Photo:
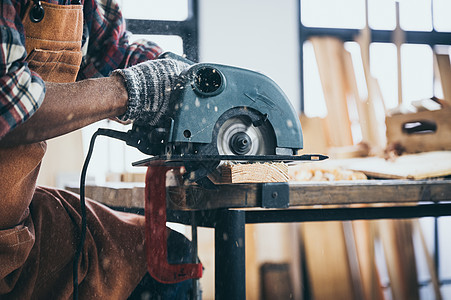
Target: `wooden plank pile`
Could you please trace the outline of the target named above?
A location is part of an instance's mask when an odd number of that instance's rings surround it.
[[[356,80],[351,58],[342,41],[331,37],[315,37],[310,40],[314,49],[328,114],[325,119],[301,117],[306,152],[319,152],[338,158],[363,157],[376,154],[380,157],[372,157],[337,160],[335,165],[329,168],[324,165],[298,167],[293,180],[356,180],[351,176],[335,175],[343,170],[354,170],[371,177],[417,179],[451,175],[451,72],[449,55],[435,54],[436,64],[444,95],[444,100],[433,98],[414,102],[417,112],[405,114],[401,106],[396,112],[386,110],[377,81],[371,75],[369,68],[369,30],[365,28],[358,39],[368,95],[366,99],[360,98],[356,85]],[[315,299],[386,299],[390,293],[392,299],[419,299],[419,286],[417,277],[416,258],[421,253],[428,264],[435,299],[442,299],[434,266],[424,243],[421,250],[414,247],[413,238],[415,234],[423,236],[416,220],[383,220],[377,221],[330,222],[301,224],[300,233],[307,280],[311,297]],[[363,144],[354,145],[349,109],[353,106],[357,107],[359,125]],[[380,243],[385,261],[383,268],[376,260],[376,243]],[[382,282],[382,271],[387,272],[388,282]],[[399,47],[403,36],[398,36]],[[382,288],[388,284],[389,288]]]
[[[385,109],[379,86],[375,78],[371,76],[369,69],[369,58],[365,51],[368,47],[362,46],[362,61],[368,93],[367,99],[362,99],[358,92],[355,74],[351,54],[345,50],[343,41],[332,37],[315,37],[310,39],[314,49],[328,114],[322,121],[315,117],[313,120],[301,115],[301,122],[305,139],[306,150],[315,152],[319,151],[334,156],[336,150],[344,155],[336,155],[342,158],[352,154],[359,156],[368,154],[368,150],[363,152],[358,146],[355,148],[350,116],[349,107],[356,107],[358,114],[358,125],[362,138],[362,143],[370,146],[373,151],[383,151],[386,142],[384,120],[385,122]],[[347,151],[341,151],[336,148],[343,148]],[[365,44],[362,40],[361,45]]]
[[[369,69],[368,40],[363,30],[357,41],[361,50],[361,63],[363,68],[368,96],[363,100],[357,88],[353,62],[350,53],[345,49],[343,41],[332,37],[316,37],[309,39],[313,46],[328,114],[325,118],[309,118],[304,115],[300,116],[304,135],[305,151],[324,153],[336,158],[361,157],[371,154],[383,155],[384,150],[401,149],[402,153],[415,153],[429,151],[451,150],[451,98],[451,68],[449,54],[434,54],[435,62],[436,76],[440,81],[443,92],[443,100],[435,97],[413,101],[411,106],[407,107],[401,103],[396,109],[386,110],[377,80],[371,74]],[[357,121],[350,119],[350,107],[357,107]],[[359,146],[354,142],[360,134],[362,139]],[[355,130],[350,130],[352,122]],[[362,144],[367,146],[366,151]],[[403,90],[400,85],[398,89]]]

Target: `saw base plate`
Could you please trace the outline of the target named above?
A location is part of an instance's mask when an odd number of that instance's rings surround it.
[[[319,161],[327,159],[328,157],[324,155],[316,154],[292,155],[208,155],[188,154],[183,155],[164,155],[154,156],[138,161],[132,163],[133,166],[154,166],[158,165],[171,166],[181,166],[187,163],[201,163],[219,161],[259,162],[275,162],[273,161],[284,162],[309,161]]]

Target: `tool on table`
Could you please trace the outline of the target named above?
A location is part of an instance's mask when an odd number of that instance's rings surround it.
[[[182,75],[183,80],[172,94],[174,106],[173,113],[158,127],[134,125],[127,133],[108,129],[99,129],[92,138],[91,145],[96,135],[104,135],[122,140],[152,157],[132,164],[136,166],[148,166],[145,192],[146,204],[145,211],[147,227],[147,253],[149,273],[157,280],[166,283],[173,283],[192,278],[200,278],[202,274],[202,264],[187,264],[171,265],[167,262],[166,227],[166,172],[172,168],[185,167],[185,178],[206,188],[213,188],[214,184],[207,177],[223,161],[231,160],[243,162],[260,161],[282,161],[321,160],[328,157],[321,155],[296,155],[298,150],[303,148],[302,130],[298,116],[287,97],[275,82],[260,73],[240,68],[217,64],[203,63],[194,63],[170,53],[161,56],[184,60],[191,65]],[[87,162],[91,155],[88,151]]]

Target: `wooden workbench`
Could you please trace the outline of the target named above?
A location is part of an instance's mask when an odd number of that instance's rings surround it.
[[[168,221],[214,228],[215,232],[215,299],[245,299],[245,224],[256,223],[271,223],[371,219],[386,219],[449,216],[451,215],[451,180],[441,179],[429,180],[371,180],[353,181],[272,183],[220,185],[217,190],[206,190],[197,186],[169,187],[167,192],[168,206]],[[86,196],[112,207],[116,207],[126,210],[142,212],[144,205],[144,183],[111,183],[101,186],[86,186]],[[73,187],[68,189],[77,192],[79,187]],[[268,196],[272,201],[267,201]]]
[[[439,179],[429,180],[373,180],[351,181],[319,182],[289,182],[289,207],[304,206],[333,205],[371,204],[385,204],[394,205],[404,203],[415,203],[419,204],[451,200],[451,180]],[[201,210],[225,208],[244,208],[261,207],[262,202],[261,195],[264,184],[231,184],[219,185],[217,190],[206,190],[194,185],[185,187],[168,187],[168,208],[175,210]],[[137,208],[144,208],[144,183],[124,183],[108,183],[98,186],[86,185],[86,196],[112,207]],[[78,186],[72,186],[67,188],[78,193]]]

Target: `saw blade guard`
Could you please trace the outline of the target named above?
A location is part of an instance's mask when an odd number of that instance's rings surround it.
[[[278,154],[278,149],[286,150],[291,149],[294,155],[298,149],[303,149],[303,141],[301,125],[297,114],[287,97],[277,84],[265,75],[249,70],[225,65],[201,63],[194,65],[182,73],[183,80],[178,88],[173,94],[175,104],[172,125],[168,143],[179,144],[184,143],[217,144],[218,152],[224,152],[221,154],[243,153]],[[240,144],[244,149],[249,138],[263,142],[255,146],[252,151],[240,152]],[[232,139],[236,141],[235,148],[214,140],[218,136],[222,139],[227,137],[227,144]],[[218,131],[218,124],[225,125],[225,132]],[[248,111],[251,114],[240,115],[244,111]],[[259,120],[249,116],[249,115],[258,116]],[[252,123],[250,127],[249,123],[249,117]],[[246,134],[237,134],[242,131]],[[230,120],[221,120],[225,118]]]

